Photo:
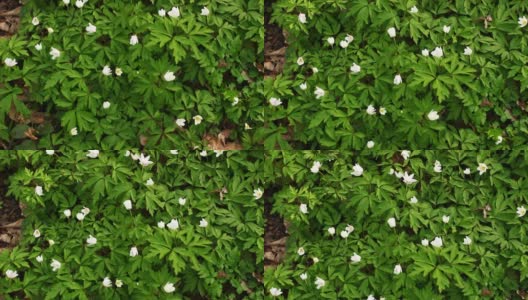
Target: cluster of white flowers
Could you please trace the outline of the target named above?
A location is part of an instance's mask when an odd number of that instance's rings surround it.
[[[314,92],[315,96],[316,94],[316,99],[318,99],[325,96],[325,92],[322,88],[318,87],[317,86]]]
[[[299,13],[298,18],[299,22],[303,24],[307,23],[307,21],[306,14],[302,13]]]
[[[169,293],[173,293],[176,289],[173,283],[167,282],[163,287],[164,292]]]
[[[97,242],[97,238],[93,237],[95,236],[90,235],[89,236],[86,240],[86,242],[88,246],[92,246],[96,244]]]
[[[176,219],[172,219],[169,223],[165,224],[165,222],[161,221],[159,221],[157,225],[158,225],[159,228],[163,228],[167,227],[170,230],[174,230],[172,231],[179,229],[180,225],[179,226],[179,221]]]
[[[96,32],[97,30],[96,26],[90,23],[86,27],[85,29],[88,34],[92,34]]]
[[[429,120],[434,121],[435,121],[439,119],[439,115],[437,111],[431,110],[428,114],[427,116]]]
[[[52,271],[56,272],[57,271],[61,268],[62,264],[58,260],[54,259],[52,259],[52,261],[50,265],[52,267]]]
[[[135,246],[131,247],[131,248],[129,253],[130,257],[135,257],[139,255],[139,252],[136,246]]]
[[[256,189],[255,188],[253,195],[256,200],[260,199],[263,195],[263,190],[260,188]]]
[[[520,17],[519,16],[518,23],[521,28],[525,27],[528,23],[528,19],[524,16]]]
[[[150,156],[146,156],[142,153],[138,154],[131,153],[130,156],[134,161],[138,161],[139,164],[144,167],[147,167],[153,164],[154,163],[150,160]]]
[[[433,168],[435,172],[440,173],[442,172],[442,166],[441,164],[437,159],[434,164],[434,167]]]
[[[398,75],[395,75],[393,82],[396,85],[400,85],[403,81],[403,80],[400,74],[396,74]]]
[[[356,74],[360,72],[361,71],[361,67],[355,63],[353,63],[353,64],[350,68],[351,73]]]
[[[281,99],[279,98],[271,97],[269,100],[270,105],[275,106],[275,107],[281,105],[282,103]]]
[[[314,162],[311,168],[310,169],[311,172],[314,173],[318,173],[322,165],[322,163],[318,161],[314,161]]]
[[[16,278],[17,276],[18,278],[18,272],[15,270],[8,269],[5,273],[7,278],[12,279]]]
[[[398,171],[398,172],[391,168],[389,174],[394,175],[399,179],[402,179],[404,183],[409,185],[417,182],[416,178],[415,180],[414,178],[414,174],[408,174],[408,172],[407,171],[403,172]],[[402,156],[406,159],[409,157],[407,156],[403,156],[403,152],[404,153],[402,150]],[[408,155],[410,155],[410,153],[411,152],[405,152],[405,154],[409,153]]]
[[[358,177],[362,175],[364,171],[364,170],[357,162],[353,167],[353,172],[352,170],[351,175]]]
[[[517,211],[516,212],[518,216],[519,217],[523,217],[526,213],[527,210],[526,209],[524,206],[519,206],[521,207],[517,207]]]
[[[162,8],[158,10],[158,15],[162,17],[164,17],[167,15],[172,18],[179,18],[181,15],[179,7],[172,7],[170,11],[166,12],[166,10]]]
[[[102,285],[107,288],[109,288],[113,286],[112,280],[108,277],[105,277],[102,282]],[[122,287],[123,283],[122,280],[118,279],[116,279],[115,282],[115,286],[118,288]]]
[[[8,67],[13,67],[17,65],[19,63],[15,60],[17,59],[10,58],[6,58],[4,61],[5,65]]]
[[[389,227],[394,228],[396,227],[396,219],[393,217],[392,217],[388,219],[387,222],[389,226]]]
[[[269,294],[275,297],[282,295],[282,290],[280,288],[273,287],[271,288],[270,288],[269,292],[271,293]]]
[[[353,226],[349,224],[349,225],[346,226],[345,229],[340,232],[340,235],[341,237],[346,239],[355,229],[354,226]],[[335,232],[335,228],[332,227],[328,229],[328,231],[332,236]]]
[[[308,214],[308,208],[307,204],[303,203],[301,203],[299,207],[300,212],[304,214]]]
[[[35,188],[35,194],[38,196],[42,196],[44,195],[43,188],[42,186],[38,185]]]
[[[317,289],[320,289],[326,285],[326,281],[319,277],[316,277],[316,279],[314,283],[315,283]]]
[[[100,153],[100,151],[98,150],[88,150],[88,154],[87,152],[86,156],[93,159],[98,158],[98,157]]]
[[[163,75],[163,79],[168,82],[174,81],[176,78],[174,72],[170,71],[168,71]]]
[[[123,204],[126,209],[127,210],[131,210],[132,208],[132,201],[130,200],[125,200],[123,203]]]
[[[351,262],[355,264],[360,262],[361,261],[361,257],[362,256],[358,255],[355,251],[352,256],[350,258]]]
[[[430,241],[427,239],[422,239],[421,241],[421,245],[425,247],[429,246],[430,245],[436,248],[440,248],[444,246],[442,238],[437,236],[431,241]],[[462,243],[464,245],[468,245],[468,246],[472,244],[472,240],[469,236],[465,236]]]
[[[76,214],[76,218],[80,221],[83,221],[86,216],[90,213],[90,209],[86,207],[84,207],[81,211]],[[70,209],[66,209],[63,213],[68,219],[71,215],[71,211]]]
[[[297,251],[297,253],[299,256],[303,256],[305,253],[305,249],[303,247],[299,247]]]
[[[367,107],[366,112],[369,115],[376,115],[376,109],[372,104]],[[380,115],[385,115],[387,111],[384,106],[380,106],[378,110],[378,111]]]
[[[347,35],[344,39],[340,41],[339,46],[344,49],[348,47],[350,43],[354,40],[354,37],[351,35],[347,34]],[[334,41],[333,39],[332,37],[332,41]]]

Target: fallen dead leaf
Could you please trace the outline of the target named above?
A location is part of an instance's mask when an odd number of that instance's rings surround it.
[[[8,115],[11,120],[15,122],[15,123],[22,124],[26,123],[26,120],[23,115],[16,110],[16,107],[13,102],[11,102],[10,111],[9,109]]]
[[[143,135],[139,135],[139,141],[142,146],[145,146],[146,145],[148,141],[148,137],[147,137]]]
[[[241,150],[243,149],[241,145],[235,142],[226,142],[227,138],[230,136],[231,130],[227,129],[222,131],[215,137],[214,135],[208,134],[204,135],[203,139],[207,144],[208,148],[212,149],[213,150]]]
[[[268,61],[267,60],[264,64],[264,68],[269,71],[273,71],[275,67],[275,66],[272,62]]]
[[[17,8],[10,10],[11,11],[0,12],[0,16],[19,16],[21,11],[21,7],[17,7]]]
[[[483,99],[480,105],[482,107],[492,107],[493,105],[493,103],[487,99]]]
[[[229,278],[228,274],[223,271],[218,271],[217,274],[217,278]]]
[[[0,226],[0,228],[21,228],[22,223],[23,221],[23,219],[20,219],[16,221],[5,225]]]
[[[18,29],[19,25],[19,18],[14,16],[7,16],[1,18],[4,20],[0,20],[0,30],[5,32],[9,35],[15,34]]]
[[[282,48],[266,53],[266,55],[271,57],[272,56],[285,56],[287,47],[282,47]]]
[[[225,60],[221,59],[218,63],[218,65],[217,65],[219,68],[228,67],[229,65]]]
[[[37,133],[36,129],[32,128],[33,127],[28,127],[28,129],[24,132],[25,136],[32,140],[38,140],[38,137],[35,136],[36,132]]]
[[[14,248],[19,242],[21,233],[21,229],[19,228],[7,228],[1,233],[0,234],[0,242],[7,244],[8,245],[3,248]]]
[[[36,124],[42,124],[46,122],[46,117],[45,113],[39,112],[32,112],[30,118],[30,122]]]

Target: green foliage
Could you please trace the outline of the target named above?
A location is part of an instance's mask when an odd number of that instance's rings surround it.
[[[193,299],[200,297],[211,299],[258,299],[263,289],[254,275],[262,272],[263,201],[254,199],[253,190],[262,186],[264,173],[246,171],[261,169],[264,162],[259,152],[236,152],[200,155],[198,151],[181,151],[177,154],[158,151],[146,152],[153,164],[143,167],[123,151],[104,151],[96,158],[88,158],[86,152],[59,152],[49,155],[42,151],[2,151],[0,155],[0,173],[8,175],[9,188],[8,194],[28,206],[25,216],[22,241],[14,250],[0,252],[0,289],[3,295],[21,292],[31,299]],[[19,277],[11,280],[3,276],[7,270],[18,270]],[[168,281],[176,286],[175,293],[166,293],[163,288]],[[173,218],[179,221],[179,229],[173,230],[167,228]],[[62,263],[61,268],[54,272],[51,266],[53,258]],[[91,211],[80,221],[76,215],[87,207]],[[104,287],[102,283],[105,276],[112,280],[112,288]],[[91,234],[98,242],[90,247],[86,241]],[[36,195],[35,186],[43,187],[43,196]],[[132,257],[130,251],[132,247],[137,247],[139,255]],[[132,207],[129,211],[123,203],[131,199]],[[123,287],[116,287],[117,278],[123,282]],[[209,223],[206,227],[199,226],[202,219]],[[33,235],[36,228],[41,232],[39,238]],[[163,221],[167,226],[160,229],[158,221]],[[146,185],[147,179],[153,179],[154,185]],[[68,218],[63,212],[67,209],[72,211]],[[35,260],[42,254],[43,262]]]
[[[526,216],[517,215],[518,207],[528,207],[527,184],[527,168],[528,154],[524,151],[411,151],[407,160],[398,152],[384,150],[371,154],[364,154],[340,151],[276,151],[271,159],[276,172],[272,211],[282,216],[289,225],[285,260],[275,269],[268,269],[265,274],[265,284],[267,293],[273,287],[282,289],[284,299],[365,299],[369,296],[388,299],[482,299],[483,290],[490,290],[494,298],[516,298],[517,290],[524,290],[528,283],[526,261],[524,257],[528,241]],[[398,177],[400,172],[413,173],[417,183],[406,184]],[[359,164],[365,171],[359,176],[351,175],[354,164]],[[315,284],[316,276],[327,282],[320,290]],[[440,248],[431,245],[436,237],[441,238],[443,244]],[[316,174],[310,170],[317,160],[322,165]],[[345,239],[342,235],[349,224],[354,228]],[[481,174],[477,169],[480,163],[486,164],[487,170]],[[395,218],[396,226],[392,229],[388,223],[388,218]],[[362,259],[355,264],[351,259],[356,252]],[[403,273],[394,275],[394,267],[399,264]],[[436,160],[441,164],[441,173],[434,170]],[[307,204],[307,213],[302,213],[301,204]],[[472,240],[470,244],[463,244],[467,236]],[[421,245],[424,238],[430,242],[428,246]],[[305,250],[301,255],[297,252],[301,247]],[[416,203],[410,202],[413,197],[417,199]],[[304,281],[300,274],[307,274]],[[446,224],[444,216],[450,217]]]
[[[288,47],[283,75],[267,82],[267,97],[281,97],[283,106],[267,111],[268,131],[274,132],[277,139],[287,131],[291,138],[290,147],[297,149],[364,149],[368,141],[375,141],[374,149],[502,149],[525,148],[527,127],[526,118],[526,90],[528,79],[525,65],[528,61],[526,53],[528,27],[519,27],[518,20],[528,12],[528,3],[521,1],[462,1],[396,0],[362,1],[326,0],[304,1],[279,0],[274,3],[271,21],[288,31]],[[437,111],[440,119],[432,121],[428,117],[430,111]],[[443,50],[443,57],[432,57],[433,51],[438,47]],[[325,95],[317,98],[314,93],[317,87],[325,90]],[[377,110],[374,116],[365,112],[370,104]],[[396,74],[401,74],[402,82],[399,86],[393,83]],[[355,74],[350,69],[354,63],[362,69]],[[290,149],[283,143],[275,143],[270,146]],[[393,26],[396,36],[390,37],[387,30]],[[351,40],[347,46],[341,45],[348,35]],[[300,21],[299,14],[306,15],[306,23]],[[472,50],[471,55],[464,55],[467,46]],[[449,33],[443,31],[444,26],[450,26]],[[428,56],[422,54],[423,49],[429,49]],[[301,56],[304,64],[296,63]],[[382,106],[387,112],[380,114]],[[412,12],[414,6],[418,11]]]
[[[217,134],[226,127],[233,129],[231,137],[252,144],[251,131],[244,130],[244,122],[254,126],[255,118],[250,108],[262,102],[255,96],[260,76],[254,62],[260,62],[263,49],[263,0],[175,1],[161,0],[151,4],[147,1],[87,1],[81,10],[75,6],[73,1],[67,6],[61,1],[32,0],[24,5],[20,29],[15,37],[0,40],[0,56],[2,63],[0,70],[0,140],[11,148],[24,149],[88,149],[93,148],[124,149],[128,146],[144,145],[168,149],[200,144],[205,133]],[[160,16],[157,11],[163,8],[168,12],[178,5],[181,17]],[[10,69],[2,62],[7,58],[15,58],[19,64]],[[31,112],[44,112],[44,120],[35,120],[30,117]],[[24,132],[33,127],[36,140],[28,140]],[[170,71],[177,77],[174,81],[164,81],[164,74]],[[60,56],[54,60],[50,54],[52,48],[60,50]],[[175,124],[176,119],[186,119],[186,124],[182,129]],[[91,34],[85,30],[89,23],[96,26],[96,32]],[[195,125],[192,118],[198,115],[204,118],[200,125]],[[112,70],[112,75],[106,76],[101,72],[106,65]],[[138,37],[139,43],[133,46],[130,41],[133,34]],[[200,15],[203,7],[208,7],[209,15]],[[18,113],[19,117],[7,116],[10,111]],[[35,26],[31,23],[35,16],[40,23]],[[72,136],[70,130],[77,128],[78,135]],[[235,97],[240,99],[239,105],[233,105]],[[110,102],[110,108],[102,108],[105,102]],[[42,46],[41,51],[34,48],[37,44]]]

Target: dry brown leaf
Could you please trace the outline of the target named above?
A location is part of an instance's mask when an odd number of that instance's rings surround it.
[[[23,216],[25,215],[25,211],[27,207],[27,204],[20,202],[19,203],[19,207],[21,211],[21,215]]]
[[[30,118],[30,122],[36,124],[43,124],[46,120],[46,116],[44,113],[40,112],[32,112]]]
[[[0,16],[16,16],[20,15],[21,9],[21,7],[18,7],[14,9],[9,11],[1,12],[0,11]]]
[[[35,128],[29,127],[28,128],[24,133],[26,137],[32,140],[39,140],[37,139],[39,138],[34,135],[38,132],[34,129]]]
[[[281,239],[273,241],[267,244],[267,245],[272,246],[285,246],[287,239],[287,237],[282,237]]]
[[[0,242],[2,242],[8,244],[7,248],[8,247],[15,247],[18,243],[20,239],[21,232],[21,228],[9,228],[2,233],[0,235]]]
[[[228,67],[229,65],[225,60],[221,59],[218,63],[218,65],[217,65],[219,68]]]
[[[207,133],[203,138],[209,148],[213,150],[241,150],[243,149],[241,145],[237,143],[233,142],[226,143],[226,141],[225,141],[230,134],[231,130],[223,130],[223,131],[219,133],[216,137]]]
[[[267,56],[285,56],[286,50],[287,48],[285,47],[283,47],[277,50],[272,51],[265,54]]]
[[[26,123],[26,121],[23,115],[17,111],[15,106],[13,102],[12,101],[10,109],[8,113],[9,118],[13,121],[20,124]]]
[[[493,103],[487,99],[483,99],[480,105],[482,107],[492,107],[493,105]]]
[[[139,135],[139,141],[142,146],[145,146],[146,145],[148,141],[148,137],[147,137],[143,135]]]
[[[19,22],[19,18],[17,17],[7,16],[9,17],[5,17],[5,20],[0,21],[0,30],[7,32],[9,34],[13,34],[18,30]]]
[[[21,228],[22,223],[23,221],[23,219],[20,219],[16,221],[5,225],[0,226],[0,228]]]
[[[273,71],[275,67],[275,66],[272,62],[268,61],[267,60],[264,64],[264,68],[269,71]]]

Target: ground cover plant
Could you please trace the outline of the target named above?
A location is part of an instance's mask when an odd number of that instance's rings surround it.
[[[377,149],[497,149],[525,147],[527,130],[526,103],[528,80],[526,64],[528,1],[432,1],[428,0],[332,1],[323,0],[301,1],[278,0],[274,3],[271,21],[281,26],[287,33],[288,46],[283,74],[265,81],[265,93],[271,107],[267,110],[268,131],[276,135],[275,139],[287,133],[291,139],[290,146],[296,149],[362,149],[366,147]]]
[[[24,218],[21,243],[10,251],[0,251],[0,295],[7,298],[59,299],[258,299],[262,293],[262,237],[263,232],[262,197],[264,173],[259,171],[264,163],[259,152],[243,152],[155,151],[143,153],[136,151],[90,151],[81,152],[0,151],[0,172],[9,189],[0,199],[12,197],[24,205]]]
[[[96,148],[117,149],[143,145],[165,149],[171,149],[200,145],[205,135],[216,135],[224,130],[230,130],[230,138],[247,147],[253,143],[251,127],[261,118],[261,102],[256,93],[260,84],[258,66],[263,47],[263,2],[259,0],[171,1],[167,0],[123,1],[84,0],[78,1],[60,0],[54,1],[30,0],[23,5],[19,33],[8,39],[0,39],[0,141],[4,148],[33,149],[92,149]]]
[[[273,205],[272,212],[281,215],[288,225],[285,259],[276,267],[267,269],[265,273],[266,294],[270,299],[274,296],[289,299],[524,299],[528,293],[527,226],[527,153],[523,151],[384,151],[370,153],[289,151],[275,152],[272,156],[276,173],[274,194],[268,199]]]

